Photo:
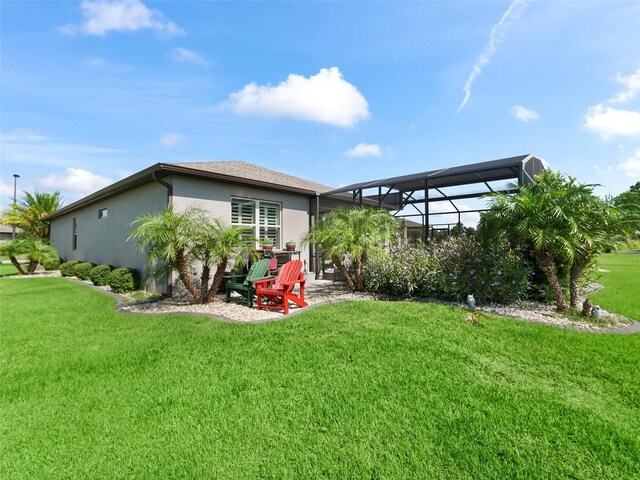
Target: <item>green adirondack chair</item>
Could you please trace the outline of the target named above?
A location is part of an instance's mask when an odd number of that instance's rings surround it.
[[[252,264],[247,274],[239,275],[225,275],[224,279],[226,280],[226,303],[230,303],[230,297],[232,290],[239,293],[247,300],[247,305],[251,308],[253,305],[253,300],[255,293],[255,286],[254,281],[270,277],[268,272],[269,260],[268,258],[264,258]],[[240,282],[243,278],[245,279],[241,282]]]

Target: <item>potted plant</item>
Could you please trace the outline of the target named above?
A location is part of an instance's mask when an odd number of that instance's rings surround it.
[[[268,238],[263,238],[265,239],[261,239],[260,243],[261,243],[263,250],[272,250],[273,248],[274,242],[273,240]]]
[[[285,245],[287,251],[295,251],[296,249],[296,242],[292,240],[289,240]]]

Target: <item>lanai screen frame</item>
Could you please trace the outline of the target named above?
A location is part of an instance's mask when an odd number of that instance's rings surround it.
[[[430,220],[433,215],[457,214],[459,222],[462,214],[486,211],[486,209],[475,209],[461,210],[452,201],[465,199],[478,198],[489,193],[497,192],[506,193],[516,193],[515,189],[505,189],[495,190],[491,187],[490,182],[510,180],[519,187],[533,181],[534,177],[545,168],[542,160],[531,153],[512,157],[407,175],[353,184],[320,194],[320,197],[330,197],[340,194],[351,193],[353,201],[359,204],[375,205],[395,212],[394,217],[410,217],[421,216],[422,220],[423,238],[428,240],[430,227],[435,225]],[[442,191],[443,188],[460,186],[464,185],[483,185],[487,190],[479,192],[449,195]],[[455,211],[449,212],[430,212],[429,203],[443,201],[451,203]],[[413,206],[419,213],[410,215],[399,214],[406,206]],[[364,190],[377,189],[378,194],[364,195]],[[424,198],[414,198],[417,191],[424,192]],[[429,194],[432,190],[440,194],[436,197]],[[423,203],[423,212],[418,206]]]

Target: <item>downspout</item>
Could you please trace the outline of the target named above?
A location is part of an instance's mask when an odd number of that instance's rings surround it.
[[[152,177],[153,181],[167,188],[167,206],[170,206],[169,207],[173,205],[173,186],[160,178],[157,170],[156,170],[152,172]]]
[[[159,177],[157,169],[152,172],[152,177],[153,181],[163,186],[167,189],[167,207],[173,207],[173,186]],[[173,290],[173,273],[171,270],[167,275],[167,286],[166,284],[167,291],[167,295],[172,298]]]
[[[323,273],[320,269],[320,259],[318,246],[314,244],[314,261],[315,279],[317,280],[323,278]],[[314,222],[316,227],[318,226],[319,220],[320,202],[320,198],[319,194],[316,194],[315,203],[315,212]]]

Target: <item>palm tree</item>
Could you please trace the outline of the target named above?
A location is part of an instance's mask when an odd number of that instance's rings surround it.
[[[245,264],[245,258],[253,257],[256,253],[243,236],[244,228],[226,225],[220,218],[214,218],[207,225],[203,225],[204,229],[197,245],[193,252],[194,258],[202,262],[203,268],[201,278],[201,285],[204,304],[213,301],[216,293],[222,285],[227,267],[232,260],[238,266]],[[210,274],[210,267],[215,264],[216,269],[211,286],[207,291]]]
[[[215,295],[222,283],[226,269],[230,261],[234,261],[240,266],[244,261],[244,256],[255,255],[255,251],[246,242],[242,235],[245,229],[226,225],[218,218],[210,219],[205,210],[192,206],[181,212],[176,212],[169,206],[165,212],[138,217],[132,224],[137,226],[128,239],[136,239],[140,248],[147,250],[147,258],[154,264],[161,263],[161,268],[150,269],[151,274],[168,270],[177,270],[181,281],[196,303],[207,303],[215,299]],[[190,272],[195,263],[200,263],[201,270],[200,279],[193,278]],[[212,283],[209,288],[212,267],[216,268]]]
[[[34,273],[39,263],[49,260],[58,259],[58,253],[55,248],[43,242],[40,238],[30,237],[26,237],[15,240],[3,246],[0,250],[1,254],[9,257],[12,263],[18,270],[22,274],[30,275]],[[17,259],[18,255],[25,255],[29,261],[29,265],[26,271],[21,266]]]
[[[363,268],[370,256],[379,253],[383,253],[387,245],[396,239],[398,227],[396,221],[387,211],[365,207],[339,208],[332,211],[320,220],[318,224],[312,227],[302,241],[303,246],[312,243],[322,249],[332,260],[338,270],[343,274],[350,289],[360,291],[364,289]],[[350,259],[352,274],[345,265],[344,258]]]
[[[537,264],[546,277],[555,299],[557,311],[567,310],[568,306],[558,276],[558,262],[564,262],[569,265],[574,261],[576,254],[576,223],[571,206],[571,198],[579,188],[574,179],[568,179],[562,174],[546,170],[536,176],[535,181],[524,186],[515,194],[496,193],[489,196],[490,210],[481,217],[481,228],[494,223],[497,234],[516,236],[518,241],[526,244],[532,248]],[[518,185],[510,185],[510,188],[518,189]]]
[[[149,214],[136,218],[131,225],[136,227],[127,239],[136,240],[139,248],[146,251],[147,258],[153,263],[161,263],[171,270],[177,270],[180,279],[187,290],[199,304],[202,300],[202,294],[198,289],[189,272],[190,259],[188,258],[191,250],[196,243],[200,224],[206,221],[206,216],[204,211],[195,207],[191,207],[182,212],[177,212],[170,205],[163,213]]]
[[[17,259],[18,256],[22,255],[22,251],[19,247],[19,243],[16,239],[1,246],[0,247],[0,255],[8,257],[12,263],[21,275],[26,275],[27,273]]]
[[[630,189],[613,198],[611,204],[617,209],[618,215],[618,220],[626,238],[622,240],[628,240],[629,238],[640,238],[640,182],[635,183]]]
[[[584,185],[582,189],[575,189],[571,196],[572,212],[576,223],[573,241],[575,248],[575,255],[571,263],[570,278],[570,306],[575,309],[578,305],[579,282],[583,272],[596,255],[604,251],[608,251],[624,241],[629,240],[640,233],[640,193],[631,189],[615,198],[611,201],[603,200],[593,194],[593,185]]]
[[[49,226],[44,222],[44,218],[53,213],[61,207],[63,202],[59,192],[49,193],[41,193],[36,191],[32,194],[28,192],[24,192],[24,198],[17,203],[13,204],[2,212],[2,223],[20,228],[25,236],[34,236],[46,241],[49,235]]]

